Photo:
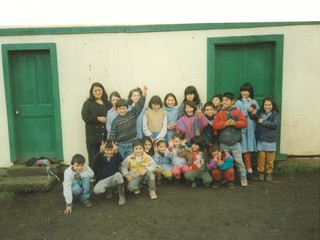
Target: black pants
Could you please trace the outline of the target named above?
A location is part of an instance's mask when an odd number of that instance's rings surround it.
[[[100,149],[101,143],[88,143],[86,144],[87,146],[88,157],[89,162],[89,165],[94,171],[93,167],[93,163],[95,154],[99,151],[100,151]]]

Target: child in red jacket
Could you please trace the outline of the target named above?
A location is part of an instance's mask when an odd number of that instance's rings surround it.
[[[242,187],[248,186],[247,180],[246,171],[242,157],[241,144],[241,128],[245,128],[247,125],[247,121],[245,117],[240,110],[234,107],[234,102],[235,98],[233,93],[229,92],[223,93],[222,102],[222,108],[219,112],[214,119],[213,124],[214,129],[219,131],[219,136],[220,146],[222,150],[227,152],[232,153],[240,177],[241,185]]]

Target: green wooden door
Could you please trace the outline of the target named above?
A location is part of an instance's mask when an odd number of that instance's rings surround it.
[[[227,91],[233,92],[237,98],[240,92],[239,93],[240,86],[247,81],[253,85],[255,94],[255,98],[261,106],[262,99],[266,96],[274,96],[274,85],[275,81],[274,76],[275,76],[274,69],[274,45],[271,43],[260,43],[258,44],[248,44],[222,45],[216,46],[216,59],[214,69],[215,67],[215,73],[216,85],[215,89],[211,89],[212,93],[208,96],[209,98],[216,93],[223,93]]]
[[[17,160],[25,160],[34,156],[46,156],[56,158],[55,126],[53,106],[53,95],[50,62],[50,52],[47,50],[28,50],[24,51],[14,51],[10,52],[9,57],[10,78],[12,89],[12,104],[14,120],[15,130],[16,156]]]
[[[262,35],[260,36],[219,37],[215,38],[208,38],[208,50],[207,55],[208,59],[207,68],[207,97],[209,101],[215,93],[223,93],[227,91],[233,92],[237,99],[240,93],[239,89],[241,85],[246,82],[250,82],[254,86],[255,97],[261,108],[262,99],[267,96],[274,96],[281,113],[282,97],[282,79],[283,45],[283,35]],[[283,160],[288,157],[284,154],[279,153],[281,150],[280,141],[281,143],[280,128],[279,126],[277,140],[277,160]]]

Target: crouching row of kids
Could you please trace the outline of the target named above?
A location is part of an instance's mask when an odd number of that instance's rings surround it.
[[[149,194],[151,199],[156,199],[155,176],[156,164],[152,157],[144,152],[144,145],[142,139],[136,139],[133,143],[133,153],[123,160],[122,156],[118,151],[117,145],[110,141],[103,142],[100,147],[100,151],[95,155],[93,169],[94,167],[95,172],[87,165],[85,163],[85,158],[80,154],[74,155],[71,161],[71,166],[66,169],[64,173],[63,192],[65,198],[66,206],[65,213],[68,214],[72,212],[72,200],[78,198],[85,207],[90,207],[93,205],[90,201],[90,180],[95,176],[97,183],[92,190],[96,194],[106,193],[107,198],[112,198],[112,189],[116,188],[119,195],[119,205],[124,205],[126,201],[125,198],[125,185],[124,176],[127,181],[127,189],[135,194],[140,194],[140,185],[147,182],[149,189]]]
[[[95,172],[85,163],[85,158],[79,154],[74,155],[71,161],[71,166],[65,170],[64,174],[63,191],[66,203],[65,213],[68,214],[72,212],[72,203],[74,198],[79,198],[83,205],[87,207],[91,207],[90,196],[90,179],[95,177],[97,182],[93,189],[94,194],[101,194],[105,193],[107,198],[111,198],[113,193],[112,189],[116,188],[119,195],[119,205],[125,205],[125,184],[124,177],[127,181],[126,189],[135,194],[139,194],[141,184],[148,183],[149,194],[151,199],[156,199],[156,178],[159,183],[163,177],[169,180],[180,180],[182,172],[187,181],[191,183],[191,187],[196,187],[196,179],[200,179],[206,187],[211,185],[213,179],[213,188],[219,187],[222,180],[226,180],[228,188],[234,188],[233,182],[234,178],[233,163],[233,159],[228,153],[221,150],[219,146],[214,146],[209,149],[210,158],[206,162],[204,156],[202,140],[201,136],[196,136],[191,139],[191,147],[187,149],[183,136],[179,133],[175,133],[168,145],[164,139],[159,139],[155,144],[155,153],[152,158],[145,150],[144,140],[138,139],[134,140],[133,145],[133,153],[124,159],[118,151],[117,145],[110,141],[103,142],[100,147],[100,151],[95,155],[93,168]]]

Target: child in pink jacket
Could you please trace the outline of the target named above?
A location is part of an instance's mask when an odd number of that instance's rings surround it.
[[[198,109],[196,104],[195,103],[191,101],[187,101],[185,104],[184,111],[184,115],[181,117],[179,119],[175,125],[175,130],[179,132],[184,133],[187,140],[187,144],[189,147],[191,138],[195,136],[200,134],[204,128],[208,125],[208,123],[207,119],[200,109]]]

